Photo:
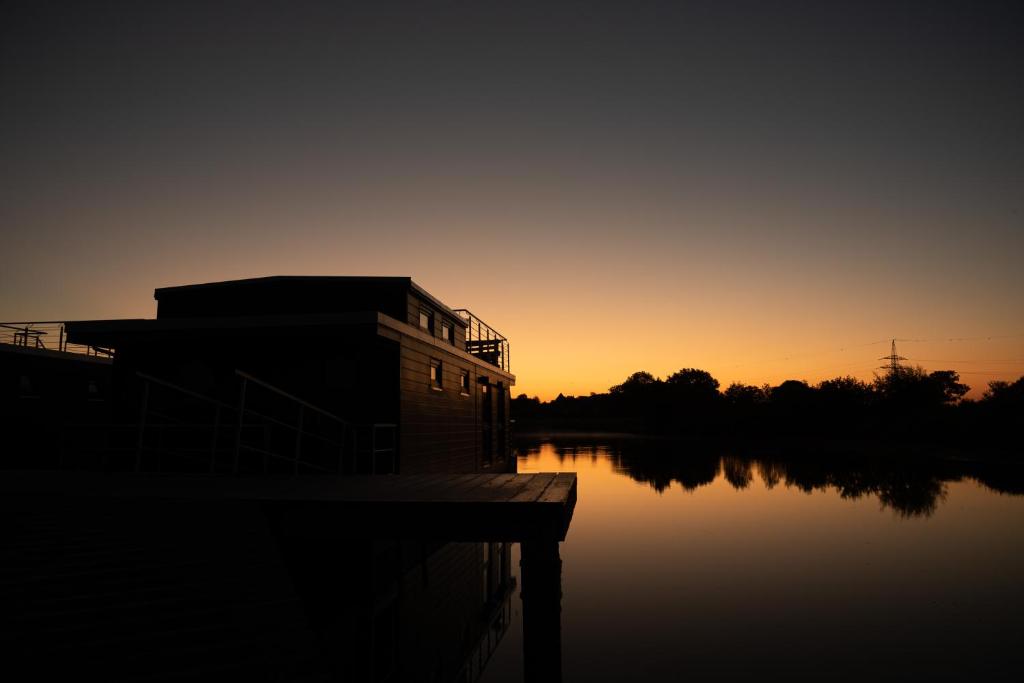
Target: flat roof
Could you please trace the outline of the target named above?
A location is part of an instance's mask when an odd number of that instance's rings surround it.
[[[253,285],[282,283],[341,284],[384,284],[411,290],[443,311],[451,315],[456,323],[466,327],[466,322],[447,305],[442,302],[418,284],[410,276],[313,276],[276,275],[260,277],[162,287],[154,289],[154,298],[159,301],[164,294],[172,294],[176,292],[209,289],[219,289],[242,288]]]
[[[396,286],[410,286],[412,282],[411,277],[375,276],[312,276],[275,275],[258,277],[161,287],[154,290],[154,297],[159,301],[161,294],[180,291],[241,286],[253,284],[276,282],[332,282],[392,284]]]

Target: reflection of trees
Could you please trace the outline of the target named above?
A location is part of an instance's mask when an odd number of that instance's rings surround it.
[[[676,483],[688,492],[713,483],[720,474],[735,489],[742,490],[751,486],[755,471],[768,489],[781,484],[804,491],[833,490],[843,499],[857,499],[867,496],[875,496],[882,506],[904,517],[931,516],[945,499],[948,482],[970,478],[998,492],[1019,495],[1024,494],[1024,466],[1016,464],[995,465],[896,455],[863,454],[859,455],[802,454],[795,456],[764,456],[722,455],[718,452],[670,441],[627,439],[586,444],[571,438],[553,440],[560,457],[579,457],[612,456],[615,471],[650,486],[660,493]],[[538,445],[522,443],[520,452],[535,453]]]
[[[905,517],[930,516],[946,496],[946,482],[960,477],[927,460],[898,461],[863,458],[845,458],[828,461],[805,457],[786,461],[772,460],[771,465],[780,475],[785,484],[805,491],[834,489],[843,499],[857,499],[869,495],[877,496],[883,507],[891,509]]]
[[[748,487],[753,479],[753,473],[752,469],[753,463],[751,460],[733,456],[727,456],[722,459],[722,468],[725,479],[736,489],[743,489]]]
[[[674,457],[669,453],[663,453],[652,458],[634,449],[627,449],[617,453],[618,457],[618,471],[639,482],[646,483],[660,493],[664,491],[674,483],[680,485],[684,490],[691,491],[712,483],[718,476],[720,469],[720,460],[718,456],[697,454],[679,458]]]
[[[756,461],[757,470],[767,489],[771,489],[778,485],[783,479],[785,475],[784,469],[777,463],[769,461]]]
[[[946,496],[946,487],[944,483],[935,479],[922,479],[918,481],[901,481],[889,482],[877,488],[874,492],[878,497],[883,507],[889,507],[905,517],[924,516],[929,516],[935,512],[940,502],[944,501]]]

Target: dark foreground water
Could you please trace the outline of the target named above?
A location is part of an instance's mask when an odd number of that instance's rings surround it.
[[[905,462],[867,455],[843,459],[816,457],[740,457],[673,444],[585,436],[521,441],[518,451],[519,472],[577,471],[579,498],[569,535],[562,545],[563,575],[562,633],[565,680],[763,680],[771,678],[890,680],[938,679],[983,680],[1017,678],[1024,670],[1024,502],[1019,469],[927,461]],[[521,605],[518,592],[512,598],[512,622],[483,674],[487,683],[522,680]],[[512,568],[518,572],[517,547],[513,549]]]

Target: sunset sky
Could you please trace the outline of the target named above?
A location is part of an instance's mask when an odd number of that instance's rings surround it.
[[[264,275],[407,275],[451,306],[469,308],[509,338],[516,391],[542,397],[603,391],[637,369],[663,376],[683,367],[706,368],[725,385],[852,375],[869,379],[895,336],[901,354],[929,369],[956,369],[978,397],[988,380],[1024,375],[1024,23],[1020,3],[630,2],[477,2],[429,3],[24,3],[0,13],[0,321],[153,316],[155,287]]]

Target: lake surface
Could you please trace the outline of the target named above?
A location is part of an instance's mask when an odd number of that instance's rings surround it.
[[[861,456],[844,458],[736,456],[681,444],[595,436],[520,439],[518,472],[577,471],[579,498],[571,528],[561,550],[563,565],[562,636],[565,680],[715,679],[750,680],[772,677],[819,679],[1015,679],[1024,661],[1024,500],[1020,469]],[[518,590],[512,600],[512,622],[481,678],[487,683],[522,680],[522,610]],[[519,571],[517,545],[512,556],[513,572]]]

